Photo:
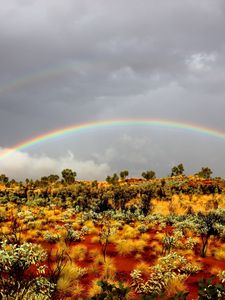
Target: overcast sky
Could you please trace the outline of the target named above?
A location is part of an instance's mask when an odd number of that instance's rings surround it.
[[[19,0],[1,1],[0,21],[0,149],[8,148],[21,141],[54,129],[84,122],[123,118],[154,118],[192,123],[225,131],[225,0],[141,0]],[[225,177],[225,140],[183,130],[131,126],[129,127],[95,129],[44,143],[16,153],[0,161],[0,173],[5,173],[12,178],[22,179],[28,177],[35,178],[52,173],[60,173],[63,168],[69,167],[76,170],[81,179],[104,179],[107,175],[125,168],[130,171],[131,176],[139,176],[143,170],[152,169],[160,176],[167,176],[174,164],[183,163],[187,174],[195,173],[203,166],[210,166],[216,175]]]

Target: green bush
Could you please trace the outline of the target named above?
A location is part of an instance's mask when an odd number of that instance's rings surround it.
[[[59,234],[50,232],[49,231],[47,232],[43,235],[45,241],[47,241],[47,242],[52,244],[56,243],[60,240],[61,236]]]
[[[198,300],[209,300],[207,299],[214,300],[220,300],[225,299],[225,288],[223,284],[221,283],[213,283],[213,278],[209,278],[211,279],[203,279],[198,282],[199,289],[198,292]]]
[[[55,285],[51,283],[48,279],[44,277],[46,268],[43,266],[43,262],[47,259],[47,253],[38,245],[29,243],[25,243],[20,245],[12,244],[8,244],[4,240],[0,245],[0,291],[1,299],[5,299],[10,300],[16,299],[20,300],[25,299],[34,299],[32,300],[41,299],[51,299],[51,295],[55,288]]]
[[[101,288],[102,289],[101,293],[91,298],[93,300],[124,300],[128,298],[126,297],[130,290],[130,288],[126,287],[125,288],[121,282],[119,282],[118,286],[114,284],[111,284],[105,281],[99,281],[98,284]]]

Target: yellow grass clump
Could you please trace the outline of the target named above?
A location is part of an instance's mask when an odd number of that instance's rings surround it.
[[[5,235],[9,234],[11,230],[10,229],[8,226],[4,226],[4,224],[1,228],[1,232]]]
[[[152,202],[153,208],[152,213],[158,214],[162,214],[161,215],[165,216],[169,214],[169,205],[168,201],[163,201],[155,199],[153,199]]]
[[[76,223],[78,222],[73,222],[72,227],[74,230],[80,230],[80,226],[81,228],[80,224]]]
[[[87,272],[87,270],[78,266],[74,263],[67,263],[62,272],[57,282],[57,289],[63,292],[65,292],[69,290],[73,287],[73,285],[77,283],[76,281],[83,277]]]
[[[151,250],[152,254],[157,255],[155,256],[161,255],[162,251],[162,246],[158,243],[160,242],[154,241],[150,243]]]
[[[124,239],[132,239],[137,238],[140,234],[137,228],[134,228],[127,224],[125,226],[124,224],[123,232],[122,234]]]
[[[165,233],[159,233],[161,232],[157,233],[156,233],[154,237],[154,239],[160,242],[162,241],[165,236]]]
[[[70,255],[71,259],[74,259],[80,261],[84,260],[86,256],[87,252],[87,247],[84,245],[79,245],[74,247],[69,248],[69,257]]]
[[[117,251],[119,255],[125,255],[123,256],[131,254],[133,250],[133,240],[129,239],[130,240],[123,239],[122,240],[118,240],[116,244],[116,251]]]
[[[140,235],[140,239],[146,241],[150,240],[149,239],[149,234],[148,233],[144,233]]]
[[[117,240],[116,245],[116,251],[117,251],[119,255],[128,255],[132,253],[133,252],[142,253],[147,245],[147,241],[146,240],[138,239],[133,240],[131,239],[120,239],[122,240]]]
[[[51,261],[55,261],[59,255],[60,256],[63,252],[66,256],[67,251],[66,251],[67,249],[65,243],[63,241],[59,241],[61,242],[54,244],[54,245],[51,249],[49,255]]]
[[[217,260],[225,261],[225,245],[222,245],[220,249],[215,250],[214,255]]]
[[[94,236],[91,238],[91,242],[94,243],[99,243],[99,237],[98,236]]]
[[[104,280],[113,279],[114,279],[115,273],[116,273],[116,269],[115,264],[113,259],[109,257],[106,257],[105,262],[103,264],[102,269],[101,276]]]
[[[102,290],[100,286],[97,284],[99,280],[100,279],[96,279],[92,281],[91,286],[88,291],[88,295],[90,298],[95,296],[100,293],[101,293],[101,289]]]
[[[212,266],[211,270],[210,268],[210,273],[214,275],[218,275],[219,274],[223,271],[223,267],[216,266]]]
[[[136,239],[138,240],[134,240],[132,244],[133,246],[132,252],[136,252],[140,253],[144,252],[144,248],[147,246],[147,242],[144,240],[140,240]]]
[[[84,224],[84,226],[87,226],[89,230],[89,233],[92,234],[98,234],[98,231],[94,224],[92,220],[87,220]]]
[[[72,291],[72,295],[77,298],[78,297],[82,294],[83,291],[84,293],[85,289],[83,285],[82,285],[78,282],[77,281],[73,287]]]
[[[145,262],[141,261],[143,262],[138,263],[135,267],[135,269],[141,271],[143,275],[146,275],[148,277],[150,274],[150,270],[149,265]]]
[[[104,263],[104,259],[103,255],[99,252],[99,254],[98,255],[94,257],[94,262],[93,260],[94,265],[97,265],[98,266],[103,264]]]
[[[185,284],[184,285],[184,280],[182,280],[178,277],[177,277],[170,279],[168,283],[166,291],[166,296],[169,297],[167,298],[172,297],[177,293],[187,290],[187,288]]]
[[[89,250],[89,253],[88,254],[91,259],[95,259],[97,256],[101,255],[99,250],[97,249],[93,249]]]

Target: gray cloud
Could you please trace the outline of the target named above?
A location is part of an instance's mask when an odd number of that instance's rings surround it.
[[[20,141],[53,129],[77,123],[104,119],[125,118],[158,118],[185,121],[219,129],[225,131],[224,111],[225,49],[224,37],[225,17],[225,5],[223,0],[201,0],[197,2],[193,0],[178,1],[150,0],[139,1],[133,0],[114,1],[94,0],[37,1],[27,0],[13,0],[2,3],[0,13],[0,123],[1,147],[8,147]],[[71,151],[81,160],[93,159],[94,152],[102,163],[107,162],[112,171],[123,166],[139,172],[146,165],[152,165],[163,174],[167,172],[169,166],[179,158],[184,160],[191,170],[199,166],[198,162],[211,164],[220,174],[224,174],[219,159],[224,160],[223,144],[218,140],[213,140],[214,150],[206,142],[204,152],[201,143],[196,151],[196,160],[188,149],[193,142],[189,139],[190,145],[182,146],[187,142],[180,142],[179,151],[173,152],[170,140],[166,146],[162,141],[167,139],[166,133],[158,139],[156,129],[153,143],[154,147],[145,155],[143,143],[149,143],[148,137],[141,133],[129,133],[129,137],[138,148],[138,158],[134,150],[126,153],[126,147],[122,138],[117,139],[117,134],[111,132],[110,141],[107,137],[108,144],[99,139],[95,131],[92,144],[82,143]],[[47,145],[42,148],[43,154],[52,158],[58,155],[65,156],[65,152],[72,148],[73,142],[66,140],[59,150]],[[142,134],[143,144],[136,138]],[[163,148],[163,153],[158,151]]]

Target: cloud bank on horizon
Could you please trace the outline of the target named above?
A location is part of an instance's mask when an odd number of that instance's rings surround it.
[[[110,172],[109,166],[105,163],[98,164],[94,161],[90,159],[90,160],[83,161],[75,159],[73,153],[69,152],[65,155],[63,157],[53,158],[46,155],[31,155],[26,152],[16,151],[9,156],[4,159],[0,161],[0,165],[1,171],[12,179],[13,178],[18,180],[20,179],[25,180],[26,178],[30,178],[35,179],[40,178],[45,175],[56,174],[60,175],[62,170],[68,168],[75,170],[78,174],[79,178],[84,178],[88,180],[101,179],[105,176]],[[1,151],[4,149],[0,149]]]
[[[47,0],[12,0],[1,3],[0,22],[0,148],[6,148],[28,138],[54,129],[84,122],[121,118],[154,118],[195,123],[208,127],[213,127],[225,132],[225,98],[225,43],[224,38],[225,16],[225,2],[221,0],[186,0],[182,1],[146,0],[141,1],[131,0],[118,1],[90,0],[67,0],[63,1]],[[59,171],[65,166],[71,166],[84,178],[104,178],[106,173],[116,171],[122,168],[130,169],[133,175],[138,175],[141,170],[151,168],[164,176],[172,164],[184,162],[189,172],[198,169],[201,164],[209,165],[220,176],[225,176],[221,161],[225,161],[224,142],[207,137],[173,133],[154,131],[149,132],[132,130],[128,132],[107,131],[103,133],[93,132],[85,137],[67,139],[59,144],[47,144],[25,152],[19,152],[0,162],[0,172],[8,174],[14,178],[36,177]]]

